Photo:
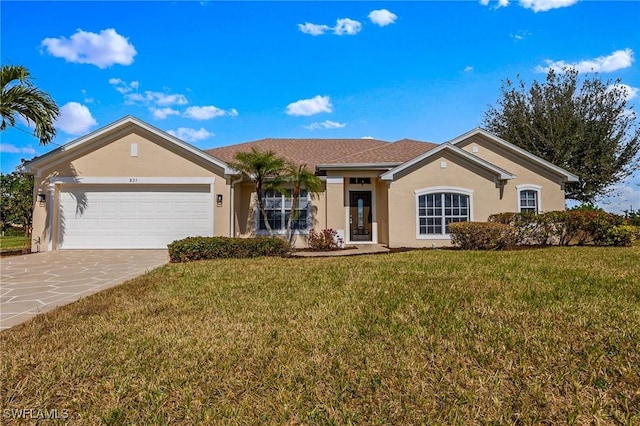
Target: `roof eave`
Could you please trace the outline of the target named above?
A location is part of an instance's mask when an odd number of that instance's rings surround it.
[[[368,169],[371,170],[389,170],[402,164],[403,163],[395,162],[393,163],[340,163],[320,164],[316,165],[316,169],[327,170],[353,169],[364,170]]]

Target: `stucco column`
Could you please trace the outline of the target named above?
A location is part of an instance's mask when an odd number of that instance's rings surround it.
[[[335,229],[344,233],[348,230],[345,225],[346,212],[345,207],[344,178],[341,176],[328,176],[326,182],[326,220],[327,228]]]

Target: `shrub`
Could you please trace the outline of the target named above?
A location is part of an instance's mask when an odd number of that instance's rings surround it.
[[[489,222],[504,224],[514,227],[516,231],[515,235],[516,245],[539,245],[548,244],[554,236],[553,227],[545,216],[529,212],[525,213],[500,213],[489,216]]]
[[[290,253],[290,245],[285,241],[276,237],[253,238],[204,237],[189,237],[184,239],[175,241],[168,245],[169,255],[171,262],[185,262],[199,260],[222,258],[247,258],[267,256],[287,257]]]
[[[511,212],[502,212],[504,213],[493,214],[489,216],[488,221],[491,222],[505,224],[509,225],[513,225],[515,221],[515,219],[518,214],[519,213]]]
[[[626,221],[624,217],[592,208],[582,208],[566,211],[553,211],[540,214],[526,213],[502,213],[489,216],[489,222],[507,224],[516,228],[516,240],[518,245],[568,245],[572,244],[583,245],[589,244],[600,245],[613,245],[610,233],[613,227],[625,225]]]
[[[584,231],[588,233],[592,243],[596,245],[611,245],[608,236],[612,228],[619,226],[626,225],[625,218],[611,213],[597,212],[595,213],[587,214],[587,216],[583,227]]]
[[[635,226],[629,225],[617,225],[610,228],[606,231],[604,236],[602,245],[617,246],[631,246],[634,240],[636,239],[639,232],[639,228]]]
[[[309,247],[313,250],[336,250],[341,249],[344,243],[342,239],[338,237],[337,231],[330,229],[324,229],[319,232],[314,231],[316,230],[310,229],[308,237],[308,243]]]
[[[451,236],[452,243],[457,247],[467,250],[495,250],[508,248],[516,244],[517,235],[514,227],[506,224],[491,222],[458,222],[449,225],[449,232]]]

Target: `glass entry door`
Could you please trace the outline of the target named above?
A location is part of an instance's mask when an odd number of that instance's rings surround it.
[[[372,241],[372,219],[371,200],[372,196],[371,191],[352,191],[350,194],[349,222],[350,230],[350,241]]]

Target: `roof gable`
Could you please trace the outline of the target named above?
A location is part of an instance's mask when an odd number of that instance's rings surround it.
[[[37,170],[54,165],[68,157],[82,151],[90,150],[92,145],[100,141],[105,137],[121,131],[140,129],[150,133],[198,158],[223,169],[225,173],[230,173],[233,171],[227,164],[199,149],[167,133],[150,125],[143,121],[132,116],[126,116],[121,119],[55,149],[24,164],[23,170],[28,173],[35,173]]]
[[[480,136],[487,140],[497,144],[510,151],[556,174],[561,176],[565,182],[578,182],[580,178],[566,170],[547,161],[485,130],[481,128],[476,128],[448,142],[450,144],[455,146],[462,143],[470,138],[474,136]]]
[[[397,174],[418,164],[423,161],[428,159],[444,151],[447,151],[466,159],[471,162],[479,166],[488,170],[497,176],[501,180],[506,180],[513,179],[515,176],[511,173],[492,164],[468,152],[449,143],[445,143],[436,146],[436,147],[396,167],[381,175],[381,179],[392,181]]]

